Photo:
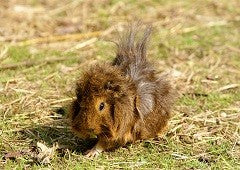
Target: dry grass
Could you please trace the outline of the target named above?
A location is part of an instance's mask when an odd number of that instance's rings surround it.
[[[166,2],[153,0],[132,1],[97,0],[93,1],[69,0],[60,1],[52,0],[13,0],[11,1],[0,1],[0,98],[0,136],[0,167],[8,169],[19,168],[30,168],[37,169],[47,167],[53,169],[92,168],[120,168],[133,169],[137,168],[186,169],[240,169],[240,92],[239,88],[240,72],[240,2],[236,0],[227,0],[217,1],[213,0],[197,1],[190,0],[182,1],[171,0]],[[159,71],[173,71],[178,78],[177,87],[183,91],[183,94],[177,103],[167,136],[162,139],[145,141],[119,149],[114,152],[104,153],[98,158],[92,161],[82,156],[82,151],[90,144],[75,138],[71,133],[65,123],[65,110],[73,95],[74,82],[81,73],[81,70],[94,60],[111,60],[114,56],[114,45],[108,40],[114,40],[127,22],[135,19],[139,18],[148,23],[152,23],[154,29],[149,55],[150,59],[155,63]],[[36,157],[36,142],[42,142],[49,147],[58,146],[49,164],[42,164]]]

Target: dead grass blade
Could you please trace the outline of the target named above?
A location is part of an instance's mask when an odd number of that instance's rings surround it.
[[[68,52],[78,50],[85,47],[90,45],[96,42],[97,40],[97,38],[92,38],[88,40],[78,44],[70,49],[65,52]]]
[[[8,64],[0,66],[0,70],[5,70],[9,69],[13,70],[18,68],[21,67],[29,67],[37,65],[46,64],[50,64],[52,63],[64,61],[70,59],[66,57],[56,57],[54,58],[46,58],[45,60],[39,61],[32,60],[30,61],[25,61],[14,64]]]
[[[7,52],[8,52],[8,48],[10,47],[6,46],[0,51],[0,63],[8,57]]]
[[[16,43],[16,45],[21,46],[37,44],[44,43],[49,43],[61,41],[68,41],[66,40],[73,41],[77,41],[88,38],[97,37],[101,36],[103,32],[101,31],[95,31],[97,32],[81,33],[76,34],[60,35],[45,37],[43,37],[27,40]]]
[[[221,92],[227,90],[236,88],[240,86],[239,84],[230,84],[225,86],[224,86],[218,89],[217,92]]]
[[[229,45],[228,44],[227,48],[235,52],[240,53],[240,49]]]
[[[228,22],[224,20],[223,21],[211,22],[210,22],[205,25],[201,27],[196,26],[185,28],[182,30],[182,33],[187,33],[192,32],[198,30],[202,28],[205,28],[217,26],[223,26],[228,24]]]

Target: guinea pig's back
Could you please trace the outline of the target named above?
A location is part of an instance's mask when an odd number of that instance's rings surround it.
[[[161,76],[160,78],[156,78],[152,83],[155,85],[154,94],[153,93],[154,99],[154,105],[151,111],[144,115],[143,118],[138,120],[135,125],[135,132],[136,140],[141,139],[145,139],[152,138],[154,137],[163,135],[164,133],[167,129],[167,125],[169,120],[171,116],[171,112],[175,97],[174,91],[170,83],[165,76]]]
[[[173,96],[174,96],[172,88],[165,76],[158,76],[152,65],[147,61],[146,54],[147,43],[151,32],[151,27],[147,27],[142,33],[136,25],[131,26],[126,34],[120,38],[118,45],[117,53],[116,57],[113,62],[112,65],[119,67],[125,75],[131,79],[136,88],[136,101],[135,106],[140,118],[136,123],[134,128],[135,138],[138,139],[142,139],[154,137],[158,134],[162,134],[167,125],[167,123],[170,117],[171,108],[173,103]]]

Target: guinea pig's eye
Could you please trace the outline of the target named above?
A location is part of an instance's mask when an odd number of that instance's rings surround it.
[[[99,111],[102,111],[103,110],[105,106],[104,102],[101,102],[99,106]]]

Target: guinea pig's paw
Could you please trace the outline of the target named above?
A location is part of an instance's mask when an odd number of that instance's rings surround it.
[[[95,158],[99,156],[102,151],[103,150],[96,148],[98,147],[93,147],[92,149],[88,150],[84,153],[85,156],[89,158]]]

